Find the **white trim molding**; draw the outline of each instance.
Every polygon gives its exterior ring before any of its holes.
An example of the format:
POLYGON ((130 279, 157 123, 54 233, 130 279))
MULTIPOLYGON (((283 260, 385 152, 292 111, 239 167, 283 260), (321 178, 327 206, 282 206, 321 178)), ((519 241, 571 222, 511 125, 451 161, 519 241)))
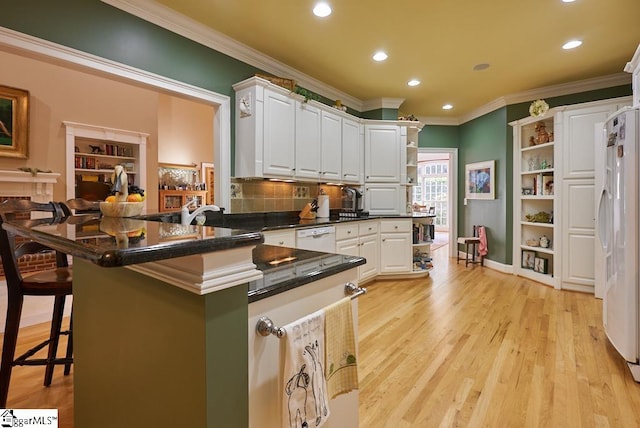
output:
POLYGON ((0 46, 6 46, 33 53, 46 58, 52 58, 90 69, 99 71, 174 93, 182 94, 215 106, 213 119, 214 127, 214 163, 218 166, 215 170, 215 194, 217 205, 224 207, 230 207, 230 147, 231 143, 230 116, 230 97, 188 84, 87 53, 5 28, 0 26, 0 46))

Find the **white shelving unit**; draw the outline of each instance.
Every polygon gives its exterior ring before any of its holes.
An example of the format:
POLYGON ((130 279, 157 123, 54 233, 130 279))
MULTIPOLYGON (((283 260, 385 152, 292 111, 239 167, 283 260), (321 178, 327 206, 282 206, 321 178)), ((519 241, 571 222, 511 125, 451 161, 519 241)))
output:
POLYGON ((554 185, 554 176, 556 178, 559 156, 556 156, 558 145, 556 138, 560 133, 551 110, 544 117, 530 117, 511 123, 513 127, 514 155, 514 222, 513 245, 513 266, 515 274, 558 288, 560 287, 559 274, 560 269, 555 238, 559 237, 558 221, 553 215, 558 213, 559 187, 554 185), (544 237, 549 241, 548 245, 544 247, 544 237), (541 123, 545 130, 538 133, 541 123))
POLYGON ((134 184, 148 191, 146 187, 146 145, 149 134, 144 133, 65 121, 66 135, 66 184, 66 199, 76 198, 77 179, 85 177, 90 181, 95 181, 95 176, 104 176, 105 181, 109 179, 114 167, 119 164, 124 166, 128 176, 130 185, 134 184))
POLYGON ((421 225, 425 226, 424 229, 424 236, 420 237, 416 240, 415 232, 412 232, 413 243, 412 246, 412 273, 418 275, 427 274, 433 267, 431 259, 431 245, 433 241, 433 237, 429 231, 434 229, 431 227, 427 227, 432 225, 435 215, 427 215, 423 216, 413 216, 412 223, 414 227, 421 225), (417 261, 418 257, 423 260, 417 261))

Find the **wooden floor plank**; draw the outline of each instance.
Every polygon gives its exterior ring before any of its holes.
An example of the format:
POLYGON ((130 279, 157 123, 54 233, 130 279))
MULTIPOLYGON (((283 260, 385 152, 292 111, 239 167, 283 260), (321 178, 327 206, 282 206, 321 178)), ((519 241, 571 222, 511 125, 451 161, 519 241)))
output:
MULTIPOLYGON (((602 302, 587 294, 557 290, 531 281, 478 266, 466 267, 448 258, 445 247, 435 252, 435 268, 429 278, 379 281, 367 285, 368 293, 359 299, 359 336, 360 426, 370 428, 505 426, 540 427, 629 427, 640 426, 640 385, 634 382, 623 360, 608 341, 602 327, 602 302)), ((43 367, 16 367, 10 388, 8 408, 59 408, 60 428, 73 428, 73 375, 64 377, 61 368, 57 369, 50 387, 42 387, 43 367)), ((25 350, 47 335, 47 325, 39 325, 22 329, 18 347, 25 350)))

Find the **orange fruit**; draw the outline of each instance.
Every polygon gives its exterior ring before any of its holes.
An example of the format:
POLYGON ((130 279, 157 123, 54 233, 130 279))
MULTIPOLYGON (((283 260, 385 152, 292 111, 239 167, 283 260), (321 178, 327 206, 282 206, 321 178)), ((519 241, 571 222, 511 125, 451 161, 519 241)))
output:
POLYGON ((112 196, 108 196, 105 200, 107 202, 111 203, 115 202, 115 195, 110 195, 112 196))
POLYGON ((142 202, 142 197, 140 194, 136 193, 134 194, 129 194, 127 198, 127 202, 142 202))

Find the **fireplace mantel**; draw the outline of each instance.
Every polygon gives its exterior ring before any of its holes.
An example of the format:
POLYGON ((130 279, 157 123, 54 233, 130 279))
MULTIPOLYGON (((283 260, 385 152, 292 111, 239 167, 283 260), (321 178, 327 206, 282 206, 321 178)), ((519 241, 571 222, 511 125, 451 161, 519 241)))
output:
POLYGON ((39 172, 34 175, 32 173, 18 170, 0 170, 0 198, 5 197, 30 197, 31 200, 38 202, 48 202, 52 200, 53 194, 53 186, 58 180, 60 173, 51 173, 39 172))

